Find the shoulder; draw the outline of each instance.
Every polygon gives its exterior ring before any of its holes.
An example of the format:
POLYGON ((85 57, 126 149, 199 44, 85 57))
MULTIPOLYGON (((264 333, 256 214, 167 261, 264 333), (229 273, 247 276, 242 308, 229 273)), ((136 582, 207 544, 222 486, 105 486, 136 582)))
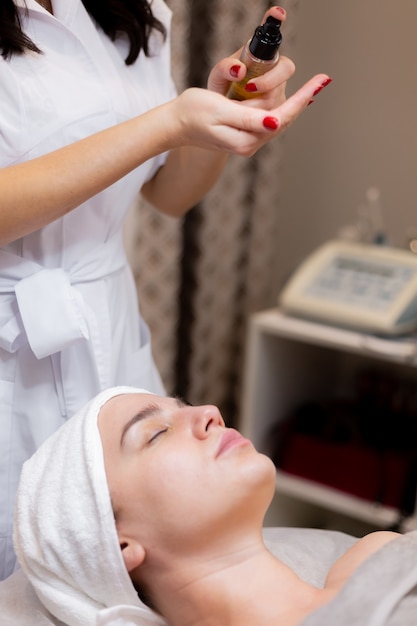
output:
POLYGON ((385 545, 401 536, 399 533, 388 531, 376 531, 369 534, 360 539, 337 560, 329 571, 325 583, 325 588, 339 589, 365 560, 380 549, 385 545))

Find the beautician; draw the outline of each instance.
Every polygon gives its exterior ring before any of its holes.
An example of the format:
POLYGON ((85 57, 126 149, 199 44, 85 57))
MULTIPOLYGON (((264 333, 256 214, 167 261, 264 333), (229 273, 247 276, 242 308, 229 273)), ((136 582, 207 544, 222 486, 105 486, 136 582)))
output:
MULTIPOLYGON (((170 12, 162 0, 83 0, 1 0, 0 5, 0 304, 0 494, 0 579, 11 573, 15 565, 11 534, 14 498, 22 464, 50 434, 100 390, 116 384, 137 385, 161 394, 165 393, 153 361, 148 330, 137 310, 137 294, 123 248, 121 224, 138 191, 161 211, 174 216, 181 216, 207 192, 221 173, 229 152, 249 156, 293 121, 328 80, 327 75, 316 75, 290 99, 285 100, 285 83, 295 70, 291 61, 283 57, 271 72, 250 82, 260 96, 256 103, 240 104, 224 97, 229 82, 244 77, 245 68, 235 55, 219 62, 210 73, 207 90, 189 89, 177 98, 170 72, 169 43, 170 12)), ((286 12, 276 6, 267 12, 284 21, 286 12)))

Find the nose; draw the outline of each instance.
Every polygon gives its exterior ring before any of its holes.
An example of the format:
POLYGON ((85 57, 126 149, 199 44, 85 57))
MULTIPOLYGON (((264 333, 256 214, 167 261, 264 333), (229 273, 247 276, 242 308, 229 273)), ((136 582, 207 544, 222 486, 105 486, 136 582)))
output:
POLYGON ((211 429, 218 427, 226 427, 222 416, 218 408, 213 405, 202 405, 204 406, 190 407, 192 429, 194 436, 200 439, 203 439, 209 436, 211 429))

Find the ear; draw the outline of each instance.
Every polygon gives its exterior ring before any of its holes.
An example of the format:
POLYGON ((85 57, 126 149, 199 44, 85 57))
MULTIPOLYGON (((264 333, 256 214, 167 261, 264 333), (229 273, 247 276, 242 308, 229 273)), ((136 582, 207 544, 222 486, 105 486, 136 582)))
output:
POLYGON ((136 568, 140 566, 143 562, 145 558, 145 550, 141 544, 133 540, 130 539, 126 540, 120 540, 120 547, 122 552, 122 556, 127 570, 130 573, 136 568))

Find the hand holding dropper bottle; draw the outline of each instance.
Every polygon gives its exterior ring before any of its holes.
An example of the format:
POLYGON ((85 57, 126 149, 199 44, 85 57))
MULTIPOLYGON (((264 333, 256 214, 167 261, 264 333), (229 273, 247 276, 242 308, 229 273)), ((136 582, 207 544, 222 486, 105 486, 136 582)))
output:
POLYGON ((240 59, 247 66, 247 72, 245 78, 240 81, 232 83, 226 97, 237 100, 243 100, 255 97, 257 94, 250 93, 246 88, 247 82, 254 77, 262 75, 274 66, 279 61, 279 48, 282 42, 281 21, 269 15, 264 24, 257 27, 251 40, 250 39, 244 47, 240 59))

